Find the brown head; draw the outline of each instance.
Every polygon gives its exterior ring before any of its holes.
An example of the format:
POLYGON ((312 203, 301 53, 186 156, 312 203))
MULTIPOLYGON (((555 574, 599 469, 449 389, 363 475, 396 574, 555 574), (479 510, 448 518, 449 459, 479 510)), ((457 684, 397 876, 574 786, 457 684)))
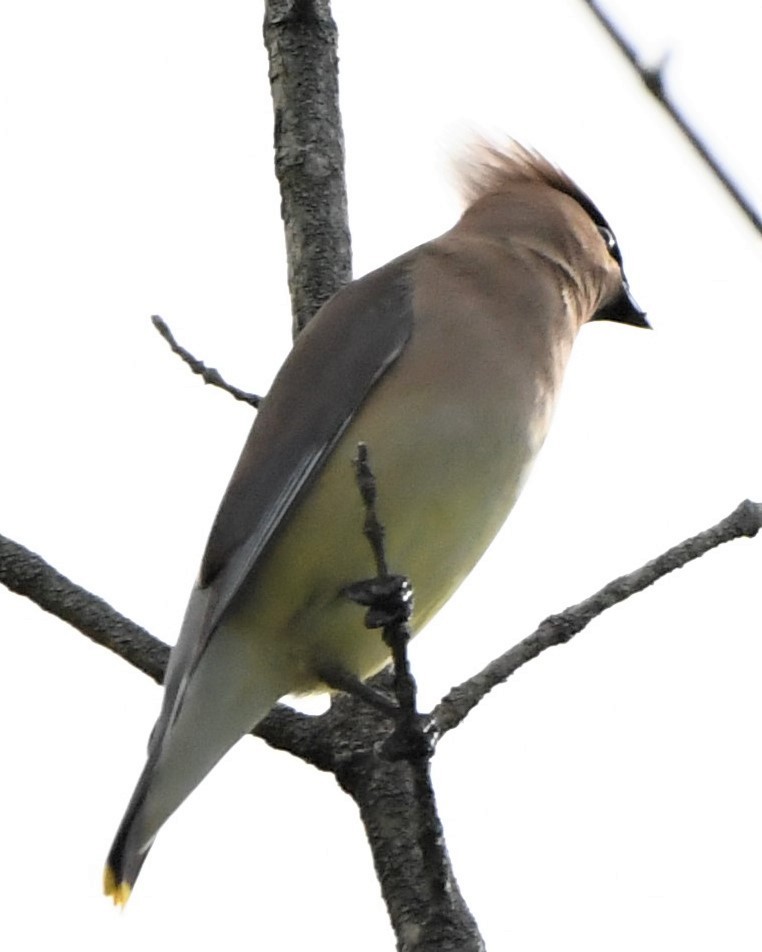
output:
POLYGON ((561 270, 565 284, 573 284, 587 305, 588 320, 609 320, 641 327, 650 327, 643 312, 632 297, 623 269, 621 253, 612 230, 595 204, 567 175, 538 153, 510 139, 507 147, 502 149, 481 140, 472 146, 458 168, 462 192, 468 205, 458 226, 468 228, 471 221, 481 232, 488 231, 496 238, 523 244, 561 270))

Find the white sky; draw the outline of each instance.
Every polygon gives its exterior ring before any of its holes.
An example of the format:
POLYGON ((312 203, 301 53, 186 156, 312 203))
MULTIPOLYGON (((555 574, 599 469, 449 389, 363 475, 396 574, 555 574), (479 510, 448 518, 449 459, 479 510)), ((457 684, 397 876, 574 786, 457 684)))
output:
MULTIPOLYGON (((250 411, 194 379, 155 335, 148 316, 160 312, 183 343, 241 387, 264 391, 288 348, 290 320, 277 190, 271 167, 271 109, 258 3, 137 0, 127 3, 29 1, 5 5, 0 16, 0 281, 1 426, 0 529, 167 641, 173 641, 214 512, 250 423, 250 411)), ((479 569, 413 648, 424 707, 554 612, 728 513, 744 496, 762 498, 760 242, 650 100, 582 4, 573 0, 529 3, 336 0, 351 222, 357 275, 451 226, 459 207, 447 179, 447 155, 470 128, 515 135, 545 151, 588 190, 618 234, 632 288, 657 329, 651 334, 617 326, 593 325, 579 339, 555 426, 523 498, 479 569)), ((597 621, 568 647, 548 652, 497 691, 438 752, 433 772, 455 871, 491 950, 759 949, 762 839, 760 749, 760 542, 740 541, 710 556, 597 621)), ((0 946, 22 951, 76 944, 80 952, 170 948, 390 950, 394 945, 355 808, 330 779, 252 739, 240 743, 162 831, 124 915, 99 896, 103 859, 139 771, 160 695, 154 683, 36 607, 2 590, 3 649, 0 694, 4 770, 0 793, 0 946)), ((752 3, 611 2, 610 9, 654 62, 669 49, 672 92, 761 207, 759 16, 752 3)))

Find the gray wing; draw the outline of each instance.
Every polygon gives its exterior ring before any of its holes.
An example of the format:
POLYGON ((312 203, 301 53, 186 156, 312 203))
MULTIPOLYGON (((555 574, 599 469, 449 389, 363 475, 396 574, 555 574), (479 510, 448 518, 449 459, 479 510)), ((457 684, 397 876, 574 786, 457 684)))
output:
POLYGON ((171 719, 183 687, 230 602, 252 572, 292 506, 319 473, 331 451, 374 384, 396 360, 411 334, 413 319, 409 272, 414 251, 342 289, 322 308, 298 338, 260 408, 215 519, 180 636, 167 672, 163 722, 171 719))

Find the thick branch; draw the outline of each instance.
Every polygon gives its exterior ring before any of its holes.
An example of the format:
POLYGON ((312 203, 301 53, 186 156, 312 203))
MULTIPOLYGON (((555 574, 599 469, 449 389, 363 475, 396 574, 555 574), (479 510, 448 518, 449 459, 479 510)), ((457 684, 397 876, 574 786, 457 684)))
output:
POLYGON ((479 673, 451 690, 430 715, 433 732, 439 736, 457 726, 488 693, 526 663, 548 648, 565 643, 585 628, 587 624, 607 609, 648 587, 665 575, 700 557, 713 548, 739 537, 754 537, 762 526, 762 505, 746 500, 732 513, 715 526, 684 541, 633 572, 612 581, 597 593, 582 602, 546 619, 537 630, 487 666, 479 673))
MULTIPOLYGON (((397 939, 397 948, 402 952, 483 952, 484 945, 476 924, 461 894, 450 863, 429 777, 428 758, 390 759, 385 755, 386 743, 394 721, 382 717, 359 698, 343 695, 334 702, 323 726, 329 736, 336 761, 336 776, 341 786, 357 803, 372 853, 377 875, 397 939)), ((387 671, 373 680, 378 691, 391 692, 393 676, 387 671)))
POLYGON ((762 234, 762 218, 712 154, 707 145, 673 102, 666 90, 662 68, 648 68, 643 65, 636 51, 595 0, 583 0, 632 66, 648 90, 679 128, 692 146, 758 233, 762 234))
POLYGON ((475 921, 464 901, 453 872, 444 842, 429 778, 408 761, 384 762, 369 758, 358 762, 350 783, 345 772, 343 786, 357 802, 371 849, 377 875, 397 939, 397 947, 400 952, 482 952, 484 945, 475 921), (431 844, 431 849, 421 850, 420 843, 431 844))
POLYGON ((292 330, 295 337, 322 304, 351 279, 351 250, 344 171, 344 141, 339 109, 337 35, 328 0, 266 0, 264 35, 270 65, 269 72, 274 109, 275 167, 281 190, 281 212, 285 228, 289 286, 292 303, 292 330))

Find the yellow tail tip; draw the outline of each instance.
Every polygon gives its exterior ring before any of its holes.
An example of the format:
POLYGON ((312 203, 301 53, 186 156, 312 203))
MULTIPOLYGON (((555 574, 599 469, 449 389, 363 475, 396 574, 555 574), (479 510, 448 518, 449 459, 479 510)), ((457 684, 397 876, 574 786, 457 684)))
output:
POLYGON ((117 882, 113 869, 108 865, 104 871, 104 878, 103 882, 105 895, 112 898, 115 905, 121 906, 125 906, 130 897, 131 891, 131 886, 127 881, 117 882))

